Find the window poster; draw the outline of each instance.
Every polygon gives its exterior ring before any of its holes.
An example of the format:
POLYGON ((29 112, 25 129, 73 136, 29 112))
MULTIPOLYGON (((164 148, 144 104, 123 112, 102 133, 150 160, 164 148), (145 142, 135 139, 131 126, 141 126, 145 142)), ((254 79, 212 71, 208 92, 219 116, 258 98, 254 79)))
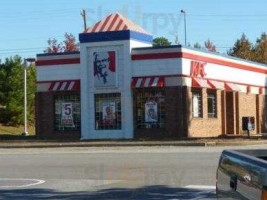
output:
POLYGON ((157 102, 153 101, 147 101, 145 104, 145 122, 158 122, 158 106, 157 102))
POLYGON ((62 103, 61 121, 61 123, 62 125, 74 127, 73 114, 73 107, 72 103, 68 103, 64 102, 66 103, 62 103))
POLYGON ((198 96, 194 95, 193 98, 193 117, 199 117, 199 107, 198 96))
POLYGON ((116 103, 114 102, 103 102, 102 104, 103 120, 102 118, 103 122, 103 125, 108 126, 114 126, 115 124, 116 117, 115 113, 116 109, 116 103))
POLYGON ((116 73, 117 69, 116 68, 116 56, 115 51, 109 51, 103 52, 105 51, 101 52, 95 52, 93 53, 94 77, 94 83, 95 87, 111 87, 109 86, 115 87, 116 85, 116 73))

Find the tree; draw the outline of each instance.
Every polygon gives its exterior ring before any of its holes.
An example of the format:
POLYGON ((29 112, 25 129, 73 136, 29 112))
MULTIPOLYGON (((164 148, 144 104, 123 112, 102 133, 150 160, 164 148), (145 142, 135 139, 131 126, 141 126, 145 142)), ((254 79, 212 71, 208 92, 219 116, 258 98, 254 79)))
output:
POLYGON ((163 37, 158 37, 153 40, 153 45, 154 47, 159 46, 170 46, 171 44, 167 38, 163 37))
POLYGON ((78 51, 79 49, 78 43, 76 42, 76 38, 70 33, 65 33, 64 38, 65 38, 63 42, 59 43, 58 42, 55 38, 49 38, 47 42, 48 44, 48 46, 44 52, 47 53, 54 53, 67 52, 78 51))
POLYGON ((212 42, 208 39, 204 44, 207 49, 212 52, 216 52, 216 46, 212 43, 214 42, 212 42))
POLYGON ((255 56, 253 54, 253 47, 252 43, 248 40, 245 34, 243 33, 240 39, 239 39, 235 42, 234 47, 229 50, 228 53, 230 55, 236 57, 250 60, 254 60, 255 58, 255 56))
POLYGON ((257 39, 255 47, 254 46, 255 61, 260 62, 266 64, 267 64, 267 37, 266 33, 262 33, 261 37, 258 39, 257 39))
POLYGON ((63 50, 65 52, 70 52, 77 51, 79 50, 78 45, 76 41, 76 38, 71 34, 65 33, 65 40, 62 42, 64 43, 63 50))
MULTIPOLYGON (((1 103, 4 108, 0 119, 2 123, 9 125, 18 125, 23 124, 23 65, 21 57, 15 56, 6 59, 5 63, 0 66, 0 75, 3 81, 3 84, 1 84, 0 92, 1 96, 1 103)), ((27 110, 29 121, 30 123, 34 123, 34 101, 36 89, 36 70, 34 66, 30 66, 27 70, 27 92, 28 110, 27 110)))
POLYGON ((62 48, 60 43, 59 45, 58 42, 55 38, 49 38, 47 42, 48 43, 48 47, 46 48, 45 53, 57 53, 62 52, 62 48))
POLYGON ((201 46, 198 42, 194 44, 194 48, 201 49, 201 46))

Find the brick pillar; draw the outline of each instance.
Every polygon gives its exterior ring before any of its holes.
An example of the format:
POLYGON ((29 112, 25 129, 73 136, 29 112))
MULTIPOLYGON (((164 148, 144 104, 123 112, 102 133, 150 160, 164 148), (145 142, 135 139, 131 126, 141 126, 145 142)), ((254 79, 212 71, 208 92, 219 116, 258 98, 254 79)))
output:
POLYGON ((239 109, 239 93, 237 92, 235 92, 235 119, 236 127, 235 134, 240 134, 240 128, 239 121, 240 123, 239 116, 240 116, 239 109))
POLYGON ((236 134, 236 97, 235 92, 226 92, 226 133, 229 134, 236 134))
POLYGON ((260 104, 260 100, 261 96, 260 98, 261 95, 256 95, 256 124, 257 130, 256 128, 256 133, 261 133, 261 117, 260 117, 262 112, 261 109, 260 104))
POLYGON ((208 102, 207 93, 207 89, 205 88, 201 88, 202 100, 202 111, 204 121, 206 119, 207 121, 208 117, 208 102))
POLYGON ((169 136, 179 137, 183 136, 181 134, 182 120, 182 108, 180 98, 181 100, 181 95, 180 91, 181 89, 177 87, 168 87, 165 89, 166 95, 165 103, 166 105, 166 134, 169 136))
POLYGON ((36 98, 36 135, 39 137, 48 137, 53 135, 54 129, 54 109, 53 94, 48 92, 44 93, 37 93, 36 98))
MULTIPOLYGON (((221 91, 221 107, 219 104, 217 108, 218 110, 221 109, 221 113, 222 123, 221 122, 222 126, 221 124, 222 128, 222 135, 225 135, 226 133, 226 93, 225 91, 221 91)), ((217 98, 219 99, 220 97, 218 93, 217 94, 217 98)))
POLYGON ((191 125, 192 115, 192 88, 190 87, 183 87, 183 100, 182 98, 183 106, 183 128, 185 136, 189 137, 190 135, 189 130, 191 125))
POLYGON ((266 113, 265 109, 266 111, 265 99, 265 95, 257 95, 257 119, 258 117, 257 122, 257 133, 262 133, 266 132, 265 127, 265 119, 266 113))

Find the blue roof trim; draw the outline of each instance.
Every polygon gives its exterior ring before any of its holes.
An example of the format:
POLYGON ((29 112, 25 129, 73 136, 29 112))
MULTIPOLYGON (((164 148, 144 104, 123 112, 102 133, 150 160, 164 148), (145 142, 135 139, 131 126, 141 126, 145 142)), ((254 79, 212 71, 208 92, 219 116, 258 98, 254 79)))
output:
POLYGON ((76 52, 67 52, 53 53, 47 53, 37 54, 37 57, 47 56, 62 55, 67 55, 76 54, 80 54, 80 52, 78 51, 74 51, 76 52))
POLYGON ((126 31, 113 31, 94 33, 83 33, 79 34, 79 39, 80 43, 97 42, 115 41, 122 40, 136 39, 136 40, 152 43, 153 39, 153 37, 152 36, 128 30, 124 30, 126 31))

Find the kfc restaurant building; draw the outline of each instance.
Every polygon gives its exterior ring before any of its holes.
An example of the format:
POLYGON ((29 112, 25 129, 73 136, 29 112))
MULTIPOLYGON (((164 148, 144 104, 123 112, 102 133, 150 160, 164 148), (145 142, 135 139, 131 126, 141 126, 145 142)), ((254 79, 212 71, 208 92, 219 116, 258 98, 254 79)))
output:
POLYGON ((80 52, 48 54, 37 54, 37 83, 38 89, 36 97, 36 131, 38 136, 45 138, 79 138, 83 140, 88 139, 129 139, 141 137, 159 138, 208 137, 215 137, 227 134, 239 135, 245 133, 242 129, 242 116, 255 116, 256 127, 252 134, 265 132, 267 128, 266 115, 266 105, 267 66, 243 60, 182 46, 152 47, 152 36, 122 16, 116 13, 108 16, 80 35, 80 52))

